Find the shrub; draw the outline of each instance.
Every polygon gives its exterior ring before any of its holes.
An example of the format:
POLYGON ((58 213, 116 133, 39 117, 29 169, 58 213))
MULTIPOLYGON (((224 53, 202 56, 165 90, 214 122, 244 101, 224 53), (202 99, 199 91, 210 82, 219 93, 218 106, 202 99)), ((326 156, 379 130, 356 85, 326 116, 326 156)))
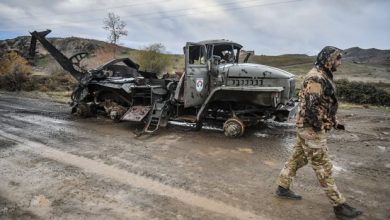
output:
POLYGON ((171 66, 172 61, 170 57, 162 52, 166 51, 165 50, 165 48, 162 44, 156 43, 158 44, 152 44, 146 47, 138 53, 137 59, 138 63, 143 70, 156 73, 162 73, 166 71, 169 66, 171 66))
POLYGON ((31 75, 31 67, 26 60, 15 52, 12 51, 4 55, 0 61, 0 89, 4 89, 10 91, 18 91, 23 90, 28 91, 39 90, 44 92, 49 91, 62 91, 66 90, 68 91, 73 89, 77 82, 70 74, 66 72, 58 65, 49 65, 48 69, 52 75, 31 75))
POLYGON ((0 88, 2 88, 11 91, 19 91, 23 89, 27 85, 30 80, 31 71, 31 67, 26 60, 15 52, 12 51, 5 54, 0 61, 0 88))
POLYGON ((345 79, 340 80, 336 80, 337 90, 337 94, 340 99, 349 102, 360 104, 370 104, 377 105, 390 106, 390 94, 383 89, 379 89, 376 85, 372 83, 368 83, 349 81, 345 79))
POLYGON ((43 92, 50 91, 69 91, 73 89, 76 84, 77 86, 77 81, 69 74, 64 72, 60 72, 47 76, 34 76, 32 77, 30 90, 38 90, 43 92))

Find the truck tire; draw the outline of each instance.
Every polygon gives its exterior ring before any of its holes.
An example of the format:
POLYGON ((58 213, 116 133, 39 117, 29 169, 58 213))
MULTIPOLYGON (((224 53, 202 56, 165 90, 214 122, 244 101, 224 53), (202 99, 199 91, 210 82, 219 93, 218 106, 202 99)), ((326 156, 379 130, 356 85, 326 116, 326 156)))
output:
POLYGON ((91 109, 89 105, 85 103, 81 103, 77 104, 77 105, 73 107, 72 112, 74 114, 82 118, 86 118, 92 116, 92 114, 91 109))

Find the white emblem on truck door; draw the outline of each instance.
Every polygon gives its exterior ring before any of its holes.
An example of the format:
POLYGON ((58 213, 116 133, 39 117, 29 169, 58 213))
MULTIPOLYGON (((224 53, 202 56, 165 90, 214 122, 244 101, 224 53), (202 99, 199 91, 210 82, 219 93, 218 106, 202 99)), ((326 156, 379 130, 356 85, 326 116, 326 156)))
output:
POLYGON ((197 78, 196 81, 196 90, 197 92, 201 92, 203 89, 203 85, 204 83, 203 78, 197 78))

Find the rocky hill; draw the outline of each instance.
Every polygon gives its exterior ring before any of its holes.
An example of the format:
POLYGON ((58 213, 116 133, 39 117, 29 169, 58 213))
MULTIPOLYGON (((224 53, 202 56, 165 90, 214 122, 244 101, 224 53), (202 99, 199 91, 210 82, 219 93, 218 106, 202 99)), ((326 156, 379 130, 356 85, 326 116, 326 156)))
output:
MULTIPOLYGON (((69 37, 67 38, 48 38, 49 41, 58 49, 66 55, 69 56, 79 52, 86 52, 93 53, 97 49, 105 46, 109 44, 109 43, 102 41, 97 40, 80 38, 76 37, 69 37)), ((21 36, 13 39, 0 40, 0 58, 6 52, 12 50, 17 51, 27 58, 28 50, 30 46, 31 36, 21 36)), ((49 53, 44 49, 40 43, 37 43, 37 53, 44 56, 49 53)), ((124 47, 120 47, 121 50, 132 50, 132 49, 124 47)))
POLYGON ((358 47, 354 47, 345 50, 346 53, 344 57, 345 60, 351 61, 355 63, 362 64, 374 64, 389 65, 390 67, 390 50, 381 50, 373 48, 369 49, 363 49, 358 47))

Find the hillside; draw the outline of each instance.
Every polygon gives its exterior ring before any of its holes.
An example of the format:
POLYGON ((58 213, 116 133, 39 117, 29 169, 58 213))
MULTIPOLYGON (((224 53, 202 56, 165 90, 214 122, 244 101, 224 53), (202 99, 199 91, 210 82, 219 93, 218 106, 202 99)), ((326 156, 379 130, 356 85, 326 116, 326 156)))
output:
MULTIPOLYGON (((66 38, 47 38, 55 47, 68 56, 81 52, 87 52, 92 53, 96 51, 96 49, 101 48, 109 44, 107 42, 91 39, 87 39, 75 37, 70 37, 66 38)), ((30 46, 31 36, 21 36, 13 39, 0 40, 0 57, 7 51, 11 50, 15 50, 19 52, 24 55, 27 55, 30 46)), ((37 45, 37 54, 43 56, 48 55, 48 52, 42 47, 39 42, 37 45)), ((134 49, 124 47, 120 47, 120 51, 131 51, 134 49)))
MULTIPOLYGON (((379 83, 379 86, 389 90, 390 80, 390 50, 368 49, 363 49, 356 47, 345 49, 346 54, 343 59, 343 65, 335 75, 336 79, 346 78, 353 81, 358 81, 379 83)), ((257 55, 250 57, 248 62, 268 65, 280 68, 291 72, 297 76, 298 83, 312 66, 315 60, 315 56, 309 56, 301 54, 288 54, 277 56, 257 55)), ((85 52, 94 53, 97 49, 105 47, 109 44, 102 41, 73 37, 68 38, 48 38, 50 42, 67 56, 80 52, 85 52)), ((26 55, 30 44, 30 37, 26 36, 22 36, 14 39, 4 40, 0 40, 0 57, 5 51, 12 50, 18 50, 21 54, 26 55)), ((38 43, 37 50, 38 51, 35 70, 48 73, 54 68, 48 68, 56 63, 43 47, 38 43)), ((168 72, 183 71, 184 65, 184 56, 169 54, 172 60, 172 65, 168 68, 168 72)), ((124 47, 120 47, 118 57, 129 57, 137 63, 137 57, 139 50, 124 47)))
MULTIPOLYGON (((69 37, 67 38, 48 38, 52 44, 66 55, 70 56, 71 55, 80 52, 88 52, 92 53, 96 51, 96 49, 101 48, 109 44, 107 42, 91 39, 87 39, 75 37, 69 37)), ((390 50, 381 50, 373 48, 369 49, 364 49, 357 47, 345 49, 346 53, 343 60, 349 62, 353 62, 357 64, 368 64, 390 66, 390 50)), ((314 57, 309 56, 302 54, 285 54, 287 55, 273 56, 261 55, 251 57, 249 61, 255 63, 259 63, 276 66, 278 67, 305 64, 314 62, 314 57)), ((24 54, 26 54, 30 45, 31 36, 22 36, 12 39, 0 40, 0 56, 2 56, 5 51, 16 50, 24 54)), ((124 47, 120 47, 120 53, 123 55, 131 53, 135 49, 124 47)), ((48 54, 38 42, 37 50, 39 55, 43 55, 44 56, 48 54)))
MULTIPOLYGON (((373 83, 379 88, 383 89, 390 92, 390 60, 389 58, 390 50, 367 49, 367 50, 358 48, 354 48, 346 49, 346 55, 344 56, 342 65, 335 74, 335 79, 347 79, 350 81, 366 82, 373 83)), ((288 54, 290 55, 270 56, 261 55, 259 56, 254 56, 249 59, 249 62, 268 65, 280 68, 290 72, 296 75, 296 84, 299 86, 305 75, 313 66, 315 61, 315 56, 310 56, 298 54, 288 54)))
POLYGON ((346 53, 344 57, 345 60, 360 64, 373 64, 386 65, 390 66, 390 50, 379 50, 374 48, 368 49, 362 49, 358 47, 355 47, 347 49, 346 48, 345 53, 346 53))

